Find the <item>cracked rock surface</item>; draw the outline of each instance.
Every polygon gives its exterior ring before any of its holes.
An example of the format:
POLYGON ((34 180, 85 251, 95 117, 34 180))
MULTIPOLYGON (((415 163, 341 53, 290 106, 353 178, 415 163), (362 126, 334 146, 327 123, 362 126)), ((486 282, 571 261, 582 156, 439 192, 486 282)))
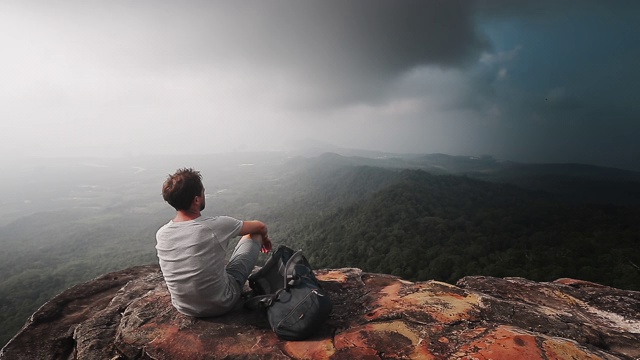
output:
POLYGON ((364 359, 395 358, 436 359, 640 359, 640 292, 627 291, 572 279, 560 279, 546 284, 519 278, 465 277, 455 285, 432 281, 412 283, 390 275, 366 273, 352 268, 315 271, 332 298, 334 309, 327 324, 311 339, 296 342, 279 340, 270 329, 264 315, 244 309, 241 304, 232 312, 222 317, 198 319, 179 314, 172 306, 158 266, 151 265, 132 268, 109 274, 69 289, 42 306, 0 353, 0 359, 215 359, 223 358, 288 359, 364 359))

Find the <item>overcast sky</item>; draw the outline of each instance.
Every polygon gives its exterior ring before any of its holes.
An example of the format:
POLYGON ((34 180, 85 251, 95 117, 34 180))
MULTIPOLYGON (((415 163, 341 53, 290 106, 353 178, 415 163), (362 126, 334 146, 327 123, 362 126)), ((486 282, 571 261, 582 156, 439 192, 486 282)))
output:
POLYGON ((1 0, 0 9, 0 152, 3 156, 116 155, 223 152, 237 150, 282 150, 293 140, 317 140, 344 147, 397 152, 479 155, 489 154, 501 159, 531 162, 579 162, 640 170, 640 1, 431 1, 369 0, 275 1, 41 0, 1 0))

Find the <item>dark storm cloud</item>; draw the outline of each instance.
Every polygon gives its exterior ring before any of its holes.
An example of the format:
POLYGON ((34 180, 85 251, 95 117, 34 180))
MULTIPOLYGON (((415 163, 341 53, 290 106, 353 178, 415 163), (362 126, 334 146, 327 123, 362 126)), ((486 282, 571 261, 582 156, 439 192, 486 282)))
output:
POLYGON ((383 94, 387 83, 403 73, 420 66, 459 67, 474 61, 487 46, 486 41, 476 33, 469 8, 465 3, 457 1, 437 2, 413 1, 401 6, 389 1, 363 2, 314 2, 316 9, 311 9, 309 21, 316 21, 318 30, 307 32, 312 38, 319 37, 319 42, 327 45, 318 52, 315 48, 315 39, 293 38, 291 49, 303 48, 308 55, 294 60, 300 62, 294 65, 302 72, 303 76, 319 82, 324 87, 342 90, 332 92, 336 98, 356 101, 383 94), (313 15, 324 14, 318 18, 313 15))
POLYGON ((484 16, 507 18, 518 17, 541 18, 547 18, 551 16, 570 16, 578 12, 588 11, 597 16, 604 17, 617 13, 618 15, 625 14, 633 16, 633 11, 639 8, 638 2, 634 0, 603 1, 599 0, 576 0, 566 1, 544 0, 522 0, 518 1, 504 0, 473 0, 474 12, 479 15, 484 16), (594 9, 598 12, 593 13, 594 9))
MULTIPOLYGON (((279 20, 294 26, 285 25, 275 36, 276 41, 284 41, 283 48, 302 64, 312 64, 320 70, 338 69, 368 76, 396 74, 420 65, 459 66, 475 58, 486 46, 486 42, 476 34, 469 7, 466 2, 460 1, 435 2, 431 1, 404 1, 400 7, 396 1, 323 1, 319 2, 296 3, 290 6, 285 17, 279 20)), ((269 17, 278 18, 278 14, 271 13, 269 17)))
POLYGON ((488 49, 488 42, 476 30, 470 3, 465 1, 390 1, 355 1, 333 0, 329 1, 262 1, 207 4, 205 11, 200 11, 200 25, 208 31, 198 41, 192 42, 183 54, 190 59, 199 59, 191 54, 208 54, 207 58, 219 56, 238 62, 256 62, 263 66, 270 66, 275 72, 284 71, 308 85, 309 93, 305 95, 314 102, 350 102, 383 95, 387 82, 405 72, 419 66, 462 67, 476 60, 482 51, 488 49))

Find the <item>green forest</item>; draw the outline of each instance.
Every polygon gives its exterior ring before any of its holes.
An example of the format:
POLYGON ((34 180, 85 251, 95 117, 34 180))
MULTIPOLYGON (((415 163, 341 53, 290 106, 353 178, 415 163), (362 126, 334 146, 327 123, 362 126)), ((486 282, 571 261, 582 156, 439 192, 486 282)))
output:
POLYGON ((366 271, 388 273, 412 280, 434 279, 453 283, 465 275, 480 275, 522 277, 539 281, 550 281, 562 277, 570 277, 592 281, 620 288, 640 290, 640 272, 636 264, 640 263, 638 244, 640 211, 636 208, 568 203, 560 203, 524 192, 510 185, 500 185, 454 176, 433 176, 421 171, 403 171, 397 183, 373 194, 365 200, 335 211, 329 215, 306 224, 306 229, 297 233, 298 239, 310 257, 310 261, 320 267, 335 267, 350 266, 362 268, 366 271))
POLYGON ((467 176, 451 175, 434 175, 426 171, 389 169, 366 166, 334 166, 316 163, 314 167, 297 179, 298 187, 306 189, 305 194, 274 211, 262 214, 263 218, 272 219, 283 243, 303 249, 314 266, 320 268, 357 267, 366 271, 392 274, 414 281, 433 279, 453 283, 465 275, 484 275, 502 277, 523 277, 538 281, 550 281, 563 277, 570 277, 630 290, 640 290, 640 221, 640 206, 573 201, 549 192, 527 190, 512 184, 478 180, 467 176))
MULTIPOLYGON (((496 171, 491 174, 435 171, 417 160, 393 159, 375 160, 326 154, 315 158, 268 158, 248 166, 231 166, 228 159, 222 164, 205 159, 202 166, 208 195, 206 215, 223 214, 245 219, 258 219, 266 222, 276 245, 283 244, 303 249, 314 268, 358 267, 366 271, 392 274, 414 281, 433 279, 453 283, 467 274, 503 277, 522 277, 538 281, 550 281, 563 277, 587 280, 624 289, 640 290, 640 207, 636 193, 624 197, 621 189, 637 189, 638 182, 625 178, 611 196, 587 194, 594 183, 615 185, 618 180, 553 174, 553 182, 544 183, 544 177, 528 168, 518 173, 510 167, 507 178, 496 171), (559 191, 558 183, 575 185, 570 192, 559 191), (536 184, 527 187, 523 179, 536 184)), ((4 344, 14 335, 36 309, 56 294, 76 284, 118 269, 155 262, 155 231, 173 216, 172 210, 160 199, 159 190, 165 175, 175 169, 164 165, 135 183, 109 179, 116 184, 91 198, 91 206, 80 208, 64 207, 26 215, 0 227, 1 250, 0 255, 0 343, 4 344)), ((484 159, 493 167, 497 166, 492 159, 484 159)))

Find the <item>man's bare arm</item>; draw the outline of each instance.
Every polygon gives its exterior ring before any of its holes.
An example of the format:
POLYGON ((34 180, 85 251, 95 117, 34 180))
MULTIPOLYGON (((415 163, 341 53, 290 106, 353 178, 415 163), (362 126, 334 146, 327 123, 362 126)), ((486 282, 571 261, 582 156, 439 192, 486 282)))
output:
POLYGON ((255 220, 251 220, 253 221, 244 221, 242 227, 240 231, 240 235, 260 234, 264 237, 267 236, 267 228, 265 224, 263 222, 255 220))
POLYGON ((272 247, 272 243, 270 238, 268 235, 268 231, 266 226, 263 222, 254 220, 252 221, 244 221, 239 235, 248 235, 257 234, 261 235, 262 246, 261 251, 265 253, 270 251, 272 247))

